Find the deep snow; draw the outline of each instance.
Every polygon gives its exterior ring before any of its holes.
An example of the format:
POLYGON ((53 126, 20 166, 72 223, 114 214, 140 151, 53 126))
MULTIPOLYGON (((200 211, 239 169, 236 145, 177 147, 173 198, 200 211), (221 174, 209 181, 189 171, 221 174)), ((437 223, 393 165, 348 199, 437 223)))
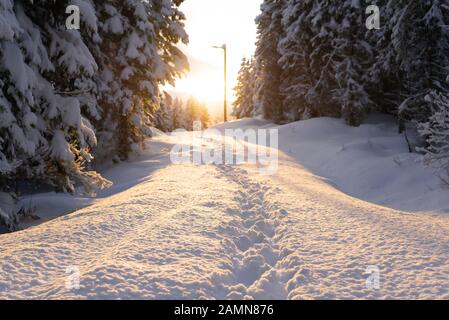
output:
POLYGON ((329 183, 352 196, 395 209, 410 212, 418 212, 449 213, 449 186, 445 185, 438 177, 435 170, 422 164, 422 155, 409 152, 408 146, 404 134, 398 134, 398 125, 393 118, 381 115, 372 115, 365 124, 357 128, 349 127, 341 120, 328 118, 314 119, 306 121, 293 123, 280 128, 280 149, 317 175, 326 178, 329 183))
MULTIPOLYGON (((315 119, 280 127, 280 148, 279 171, 273 176, 259 175, 255 165, 172 165, 168 155, 173 140, 163 134, 149 142, 149 152, 129 162, 105 170, 106 177, 116 183, 113 189, 101 193, 98 199, 92 199, 45 194, 33 197, 41 215, 48 207, 56 215, 63 204, 69 209, 90 205, 85 208, 20 232, 0 236, 0 298, 205 298, 250 299, 363 298, 449 298, 449 221, 447 216, 412 212, 417 211, 443 212, 449 206, 448 193, 419 161, 419 156, 408 154, 404 138, 396 133, 395 125, 366 124, 359 128, 349 128, 337 119, 315 119), (68 267, 77 267, 80 272, 80 290, 66 289, 68 267), (380 290, 371 289, 366 286, 367 270, 374 268, 380 272, 380 290), (385 205, 371 204, 356 197, 385 205)), ((266 128, 274 126, 261 120, 249 119, 224 125, 216 128, 266 128)))

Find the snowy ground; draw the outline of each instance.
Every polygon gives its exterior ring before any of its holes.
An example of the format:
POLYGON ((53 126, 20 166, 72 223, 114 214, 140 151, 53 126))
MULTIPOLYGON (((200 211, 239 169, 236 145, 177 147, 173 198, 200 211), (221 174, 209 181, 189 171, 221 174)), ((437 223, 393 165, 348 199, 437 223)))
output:
MULTIPOLYGON (((356 129, 345 127, 341 121, 333 119, 317 119, 280 127, 280 148, 279 171, 273 176, 262 176, 255 165, 174 165, 169 162, 170 139, 162 136, 150 142, 151 151, 132 162, 106 171, 106 176, 117 183, 114 189, 104 192, 97 200, 80 198, 79 206, 91 205, 85 208, 20 232, 0 236, 0 298, 140 298, 151 299, 198 298, 237 299, 390 298, 449 298, 449 217, 443 214, 410 213, 420 211, 444 212, 449 206, 447 193, 422 165, 416 162, 416 156, 407 154, 404 139, 395 134, 395 126, 368 124, 356 129), (80 270, 80 290, 66 289, 68 267, 80 270), (368 288, 366 282, 369 268, 380 271, 380 289, 368 288), (355 197, 385 205, 373 204, 355 197)), ((49 194, 33 197, 41 210, 59 208, 53 201, 68 203, 66 210, 73 208, 68 200, 49 194)), ((266 123, 255 120, 245 120, 217 128, 244 127, 271 127, 266 123)))

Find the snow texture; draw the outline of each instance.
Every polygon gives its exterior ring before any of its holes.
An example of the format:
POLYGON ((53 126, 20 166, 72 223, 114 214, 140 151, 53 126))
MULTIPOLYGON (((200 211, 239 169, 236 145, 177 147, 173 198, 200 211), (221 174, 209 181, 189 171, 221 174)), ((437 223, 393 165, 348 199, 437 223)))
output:
MULTIPOLYGON (((393 126, 371 122, 358 128, 349 128, 340 120, 323 118, 295 123, 280 127, 280 148, 279 171, 273 176, 259 176, 257 166, 246 164, 238 165, 171 165, 168 154, 173 142, 167 135, 160 135, 149 143, 152 149, 139 158, 105 171, 105 176, 117 183, 113 189, 102 193, 85 208, 20 232, 0 236, 0 298, 167 299, 332 299, 336 298, 365 299, 409 298, 414 299, 449 299, 449 223, 447 215, 399 211, 360 200, 338 190, 335 186, 355 195, 393 207, 411 208, 425 201, 418 209, 438 209, 448 205, 436 183, 415 156, 406 153, 406 144, 402 137, 394 133, 393 126), (368 269, 373 266, 380 270, 380 290, 367 288, 368 269), (67 270, 80 270, 80 290, 66 288, 67 270), (420 185, 430 188, 423 195, 420 185), (329 179, 315 175, 303 166, 329 179)), ((220 130, 228 128, 266 128, 274 126, 261 120, 249 119, 216 127, 220 130)), ((69 203, 52 195, 47 200, 69 203)), ((90 202, 76 199, 78 206, 84 206, 90 202)))

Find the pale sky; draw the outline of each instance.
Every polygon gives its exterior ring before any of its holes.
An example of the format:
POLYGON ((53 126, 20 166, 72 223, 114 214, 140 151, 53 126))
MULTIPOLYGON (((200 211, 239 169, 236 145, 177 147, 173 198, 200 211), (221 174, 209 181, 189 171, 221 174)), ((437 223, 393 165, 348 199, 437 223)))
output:
POLYGON ((169 89, 184 97, 192 95, 209 105, 212 112, 223 103, 223 50, 212 49, 212 45, 221 45, 226 42, 228 49, 228 97, 232 102, 233 96, 232 89, 235 85, 238 71, 243 57, 249 57, 254 53, 256 37, 256 26, 254 20, 259 13, 262 0, 186 0, 180 8, 187 16, 186 29, 190 38, 189 46, 182 48, 189 58, 191 69, 190 73, 184 78, 178 81, 175 89, 169 89))

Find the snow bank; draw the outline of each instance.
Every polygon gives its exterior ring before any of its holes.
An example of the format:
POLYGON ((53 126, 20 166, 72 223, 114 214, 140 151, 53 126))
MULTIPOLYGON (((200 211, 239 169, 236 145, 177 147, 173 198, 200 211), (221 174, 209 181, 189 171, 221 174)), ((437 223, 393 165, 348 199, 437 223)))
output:
POLYGON ((214 126, 213 129, 220 130, 218 131, 223 131, 227 129, 243 129, 241 130, 250 129, 255 129, 268 126, 273 126, 271 125, 273 124, 266 120, 255 118, 245 118, 245 119, 234 121, 232 121, 214 126))
MULTIPOLYGON (((341 119, 323 118, 301 121, 279 127, 279 150, 296 162, 315 174, 325 179, 329 184, 354 197, 384 206, 408 212, 449 213, 448 190, 430 168, 423 165, 420 155, 410 154, 404 136, 397 133, 397 125, 392 118, 376 115, 370 117, 366 123, 358 128, 348 127, 341 119)), ((170 164, 165 156, 171 149, 168 136, 154 129, 154 139, 148 141, 149 147, 145 153, 124 163, 108 167, 98 168, 107 179, 114 182, 114 187, 101 191, 95 198, 78 195, 57 194, 53 192, 27 196, 21 199, 20 204, 26 208, 35 207, 41 222, 81 209, 103 199, 128 189, 149 178, 152 172, 170 164)), ((275 127, 272 123, 260 119, 245 119, 218 125, 213 128, 222 131, 226 129, 251 129, 275 127)), ((36 221, 27 221, 22 224, 23 228, 36 224, 36 221)))
MULTIPOLYGON (((423 164, 419 155, 409 153, 404 136, 397 133, 397 125, 393 119, 384 116, 374 115, 369 118, 367 123, 357 128, 349 127, 341 119, 324 118, 301 121, 279 127, 279 149, 293 160, 340 190, 354 197, 387 207, 409 212, 449 213, 449 192, 432 170, 423 164)), ((168 144, 168 136, 153 128, 154 139, 148 142, 150 146, 143 154, 127 162, 109 167, 99 168, 105 177, 115 183, 112 188, 99 192, 96 198, 79 195, 71 195, 51 192, 24 197, 19 203, 27 208, 34 207, 41 222, 76 211, 103 199, 126 190, 149 178, 152 172, 169 164, 164 156, 170 151, 172 145, 168 144)), ((245 119, 218 125, 212 128, 222 131, 226 129, 252 129, 274 127, 270 122, 259 119, 245 119)), ((21 227, 33 226, 37 221, 25 221, 21 227)))
POLYGON ((312 119, 293 123, 279 127, 279 141, 280 149, 299 163, 317 175, 326 178, 328 182, 349 195, 384 206, 409 212, 429 211, 436 213, 449 213, 449 191, 435 174, 431 168, 425 166, 422 162, 421 156, 417 154, 410 154, 404 135, 398 134, 398 126, 394 119, 388 116, 372 115, 365 124, 357 128, 347 126, 342 120, 329 118, 312 119))
POLYGON ((94 204, 106 198, 124 191, 146 180, 151 178, 151 174, 156 170, 167 165, 168 162, 165 156, 170 150, 166 143, 155 138, 150 142, 152 147, 148 147, 142 154, 131 157, 130 160, 119 164, 113 164, 105 165, 97 169, 101 172, 104 177, 113 182, 113 186, 111 188, 99 191, 95 197, 79 194, 72 195, 64 193, 48 192, 28 195, 21 198, 19 204, 22 207, 35 209, 36 214, 41 220, 26 220, 21 223, 21 228, 26 228, 81 209, 94 204))

